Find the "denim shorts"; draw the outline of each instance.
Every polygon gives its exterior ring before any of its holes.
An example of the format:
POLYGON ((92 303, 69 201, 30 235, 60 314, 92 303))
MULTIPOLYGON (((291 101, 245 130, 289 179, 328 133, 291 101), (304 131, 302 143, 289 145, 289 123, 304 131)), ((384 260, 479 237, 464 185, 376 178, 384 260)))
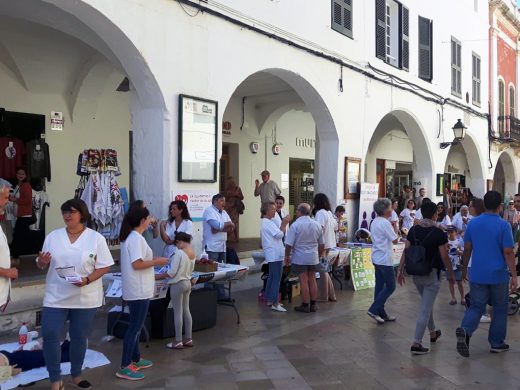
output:
POLYGON ((319 272, 323 269, 322 268, 320 264, 308 265, 303 265, 291 263, 291 272, 296 273, 294 274, 299 274, 307 272, 319 272))

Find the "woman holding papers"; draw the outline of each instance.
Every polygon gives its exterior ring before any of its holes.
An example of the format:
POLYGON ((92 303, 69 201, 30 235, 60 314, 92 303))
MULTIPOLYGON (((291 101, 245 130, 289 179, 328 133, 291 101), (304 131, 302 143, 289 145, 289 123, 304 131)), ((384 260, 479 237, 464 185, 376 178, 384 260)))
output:
POLYGON ((152 366, 153 362, 141 358, 139 348, 139 337, 148 312, 149 300, 153 297, 155 280, 154 267, 168 265, 168 258, 153 258, 152 251, 143 236, 143 232, 147 230, 151 220, 148 209, 144 207, 135 207, 129 209, 123 220, 119 238, 121 242, 121 258, 122 296, 130 310, 129 323, 124 337, 121 368, 116 373, 117 377, 129 380, 141 380, 145 376, 137 370, 148 368, 152 366))
POLYGON ((66 321, 69 320, 71 373, 73 384, 80 388, 87 389, 93 386, 81 376, 87 344, 87 337, 97 309, 102 305, 103 298, 102 277, 114 262, 104 237, 97 232, 85 226, 90 217, 86 204, 81 199, 71 199, 62 204, 61 211, 66 228, 56 229, 47 235, 42 250, 36 260, 37 266, 42 269, 48 268, 43 304, 42 319, 43 352, 51 383, 51 389, 60 389, 65 388, 61 379, 60 363, 61 357, 61 338, 66 321))

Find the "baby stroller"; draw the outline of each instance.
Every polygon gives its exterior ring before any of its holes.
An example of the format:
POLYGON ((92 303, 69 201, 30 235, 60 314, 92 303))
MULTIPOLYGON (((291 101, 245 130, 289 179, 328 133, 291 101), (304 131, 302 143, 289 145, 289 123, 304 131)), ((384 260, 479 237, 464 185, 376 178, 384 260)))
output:
MULTIPOLYGON (((291 267, 285 265, 283 266, 282 277, 280 283, 280 287, 279 291, 281 296, 282 301, 286 300, 290 303, 292 300, 292 286, 298 283, 298 277, 291 276, 290 273, 291 267)), ((261 278, 263 282, 263 286, 262 291, 265 291, 266 286, 269 273, 269 264, 263 264, 261 268, 262 275, 261 278)))

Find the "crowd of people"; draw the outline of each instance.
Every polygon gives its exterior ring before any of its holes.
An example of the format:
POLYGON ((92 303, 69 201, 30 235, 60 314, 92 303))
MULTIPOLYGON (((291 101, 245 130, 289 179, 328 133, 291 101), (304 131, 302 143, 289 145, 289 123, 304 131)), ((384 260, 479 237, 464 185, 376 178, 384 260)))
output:
MULTIPOLYGON (((489 335, 492 353, 506 351, 507 298, 509 290, 517 288, 513 233, 518 231, 520 203, 520 195, 516 195, 504 211, 500 193, 491 190, 482 199, 472 198, 451 219, 443 203, 434 204, 422 188, 414 200, 405 189, 402 201, 380 198, 374 204, 375 217, 370 226, 375 280, 374 300, 367 313, 378 324, 396 321, 396 317, 387 312, 387 302, 398 284, 403 286, 406 274, 411 276, 421 300, 411 347, 412 355, 429 353, 422 340, 427 327, 433 344, 443 334, 434 321, 433 308, 444 274, 449 282, 451 305, 458 304, 454 291, 457 286, 461 304, 467 305, 463 282, 469 281, 471 302, 456 333, 458 353, 469 357, 469 342, 479 323, 486 318, 488 303, 492 308, 489 335), (393 248, 402 239, 406 246, 396 274, 392 256, 393 248)), ((153 362, 142 357, 139 348, 139 339, 153 294, 155 280, 168 278, 170 298, 174 309, 175 338, 165 346, 173 350, 194 347, 189 301, 196 255, 191 245, 193 225, 186 203, 177 199, 169 204, 167 220, 159 221, 151 216, 143 201, 132 202, 125 215, 120 233, 122 296, 129 308, 129 323, 124 337, 121 363, 116 372, 117 377, 130 380, 144 379, 142 370, 153 366, 153 362), (159 237, 165 242, 162 256, 155 258, 147 240, 159 237)), ((81 375, 87 344, 87 338, 97 310, 103 303, 102 279, 114 262, 104 237, 86 226, 90 216, 86 205, 81 199, 71 199, 60 205, 64 226, 49 233, 35 264, 47 272, 42 314, 43 355, 53 389, 63 389, 60 368, 63 357, 62 334, 68 320, 70 340, 67 344, 67 358, 71 363, 72 382, 79 388, 87 389, 93 386, 81 375), (73 267, 76 277, 67 281, 57 270, 73 267)), ((284 208, 285 200, 277 184, 270 180, 269 172, 263 171, 261 184, 257 181, 254 194, 261 197, 260 238, 269 271, 264 295, 267 307, 276 312, 287 312, 279 297, 280 285, 284 267, 291 266, 291 272, 298 275, 301 291, 301 304, 293 308, 298 312, 310 313, 318 311, 317 302, 336 302, 327 259, 328 252, 338 245, 345 233, 343 222, 345 208, 340 204, 333 213, 329 199, 322 193, 315 194, 312 205, 303 202, 296 207, 294 221, 284 208)), ((203 213, 203 249, 212 260, 225 264, 228 235, 233 236, 237 224, 226 210, 227 200, 224 193, 217 193, 203 213)), ((17 279, 18 271, 10 265, 9 247, 4 233, 0 231, 0 281, 17 279)), ((232 183, 225 192, 241 202, 243 196, 239 187, 232 183)), ((0 209, 13 199, 6 187, 0 189, 0 209)), ((0 302, 8 303, 9 283, 1 283, 0 302)))
POLYGON ((451 298, 450 305, 456 305, 455 285, 460 295, 460 304, 468 306, 460 325, 456 330, 457 350, 461 356, 469 357, 469 343, 480 322, 491 322, 488 337, 491 352, 497 353, 509 350, 509 345, 505 343, 509 292, 518 289, 514 249, 518 227, 517 213, 520 208, 520 195, 515 195, 505 211, 501 194, 495 191, 488 191, 482 200, 472 196, 451 221, 443 203, 435 204, 428 198, 422 197, 420 210, 415 209, 416 200, 405 198, 401 204, 406 207, 401 213, 403 224, 408 224, 400 230, 406 245, 395 276, 393 258, 393 245, 399 241, 395 215, 395 203, 383 197, 374 203, 374 210, 377 215, 371 226, 372 259, 375 269, 376 284, 374 294, 374 300, 367 313, 377 324, 395 321, 396 317, 387 313, 385 304, 396 288, 396 279, 399 285, 405 285, 406 275, 411 275, 420 299, 415 330, 410 350, 413 355, 426 354, 431 350, 423 346, 423 336, 428 327, 431 346, 443 335, 434 320, 433 307, 444 275, 448 279, 451 298), (466 302, 464 282, 469 282, 470 302, 466 302), (486 316, 488 305, 492 307, 491 316, 486 316))

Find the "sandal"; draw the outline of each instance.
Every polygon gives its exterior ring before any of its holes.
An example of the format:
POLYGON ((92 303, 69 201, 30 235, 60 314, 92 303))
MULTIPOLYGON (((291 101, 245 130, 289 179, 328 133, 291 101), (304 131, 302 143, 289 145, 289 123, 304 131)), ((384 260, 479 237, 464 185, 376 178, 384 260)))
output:
POLYGON ((167 348, 172 349, 182 350, 184 347, 182 342, 175 342, 177 343, 169 342, 171 343, 167 343, 166 346, 167 348))
MULTIPOLYGON (((84 379, 77 383, 75 383, 72 379, 71 384, 72 385, 80 389, 91 389, 93 388, 92 384, 88 381, 84 379)), ((64 385, 63 388, 65 388, 64 385)))
POLYGON ((431 343, 435 343, 441 336, 442 335, 441 330, 437 330, 435 331, 435 335, 433 338, 430 334, 430 341, 431 343))
POLYGON ((460 304, 465 306, 466 304, 465 300, 462 300, 460 303, 460 304))
POLYGON ((194 346, 193 341, 192 339, 189 339, 184 342, 181 344, 185 347, 189 347, 190 348, 194 346))
POLYGON ((457 301, 455 300, 451 300, 449 303, 449 305, 456 305, 457 303, 457 301))

